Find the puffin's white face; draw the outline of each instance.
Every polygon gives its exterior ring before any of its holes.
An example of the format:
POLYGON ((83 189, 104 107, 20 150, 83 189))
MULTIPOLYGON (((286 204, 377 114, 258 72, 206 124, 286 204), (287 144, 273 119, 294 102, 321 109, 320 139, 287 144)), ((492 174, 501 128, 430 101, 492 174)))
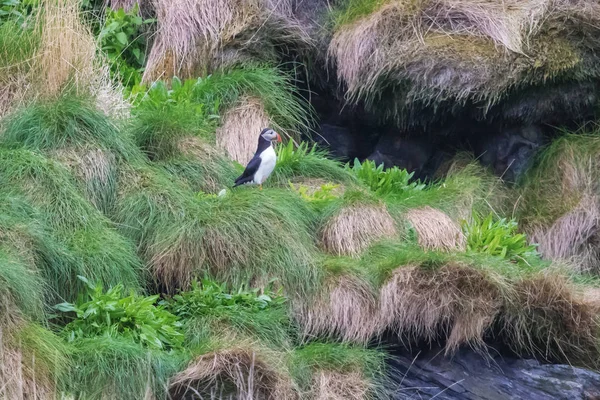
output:
POLYGON ((273 130, 271 129, 266 129, 261 132, 261 136, 266 140, 271 142, 276 141, 281 142, 281 139, 280 135, 273 130))

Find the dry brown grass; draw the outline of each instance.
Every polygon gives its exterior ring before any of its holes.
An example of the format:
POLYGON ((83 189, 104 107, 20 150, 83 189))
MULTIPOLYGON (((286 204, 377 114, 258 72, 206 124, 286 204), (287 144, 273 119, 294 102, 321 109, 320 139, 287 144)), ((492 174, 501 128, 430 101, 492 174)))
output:
POLYGON ((598 339, 600 332, 600 310, 597 303, 587 298, 564 277, 554 271, 548 271, 523 280, 515 284, 516 296, 513 303, 506 304, 502 319, 503 332, 507 337, 506 343, 519 353, 532 354, 546 360, 576 363, 582 365, 597 367, 600 354, 598 339))
POLYGON ((251 400, 258 399, 273 400, 298 399, 290 378, 286 372, 282 355, 270 352, 247 343, 240 343, 232 347, 216 351, 197 357, 186 369, 175 376, 170 382, 170 396, 174 399, 182 399, 195 394, 199 397, 212 398, 234 398, 242 400, 251 400))
POLYGON ((18 331, 18 326, 24 322, 15 320, 7 326, 0 327, 0 397, 4 399, 27 400, 45 400, 51 398, 56 393, 53 380, 36 364, 35 356, 24 351, 20 346, 14 344, 19 342, 15 336, 14 332, 18 331))
POLYGON ((357 256, 370 245, 380 239, 396 237, 398 233, 393 219, 383 204, 377 206, 369 205, 354 205, 343 208, 326 223, 321 232, 320 237, 321 245, 325 251, 335 255, 344 255, 357 256))
POLYGON ((469 267, 452 264, 447 264, 435 270, 408 266, 396 269, 391 277, 381 289, 380 306, 381 317, 385 325, 397 332, 400 337, 407 337, 411 340, 426 340, 431 341, 441 338, 447 338, 447 352, 453 351, 461 345, 466 344, 480 348, 484 345, 483 336, 501 310, 502 300, 499 282, 488 273, 469 267))
POLYGON ((261 0, 153 0, 158 22, 158 28, 154 44, 149 55, 144 80, 148 81, 175 76, 184 78, 208 73, 220 67, 229 66, 241 60, 247 61, 257 54, 267 55, 274 50, 272 44, 277 42, 290 44, 307 45, 310 39, 303 28, 293 17, 293 2, 289 0, 273 1, 261 0))
POLYGON ((313 379, 313 393, 310 398, 316 400, 363 400, 368 398, 372 384, 359 372, 351 372, 343 373, 332 371, 317 371, 313 379))
POLYGON ((543 257, 552 260, 558 260, 571 261, 571 265, 576 266, 580 272, 600 272, 598 264, 600 260, 599 237, 600 221, 600 205, 594 196, 585 196, 577 207, 558 219, 547 229, 540 227, 534 228, 530 236, 531 242, 539 245, 538 250, 543 257))
POLYGON ((226 112, 223 119, 225 123, 216 130, 216 140, 217 146, 226 151, 229 157, 243 165, 247 164, 253 156, 257 146, 259 133, 265 128, 271 125, 269 117, 260 99, 249 97, 244 97, 238 101, 238 104, 226 112))
POLYGON ((43 14, 38 18, 43 18, 42 27, 42 41, 32 73, 36 76, 35 80, 40 86, 39 93, 46 96, 54 96, 60 93, 68 84, 72 84, 78 90, 88 90, 87 86, 93 81, 96 71, 95 65, 96 55, 96 43, 92 35, 81 22, 79 16, 79 2, 75 0, 46 0, 42 1, 43 14))
POLYGON ((451 218, 442 212, 433 208, 427 206, 425 207, 411 210, 406 213, 406 217, 416 232, 419 245, 426 250, 434 250, 449 251, 464 250, 465 246, 465 238, 458 224, 454 222, 451 218))
POLYGON ((597 59, 593 52, 599 47, 597 41, 591 44, 590 39, 600 34, 600 8, 595 1, 509 0, 500 2, 483 0, 427 0, 423 1, 401 0, 389 0, 371 14, 351 23, 337 27, 329 47, 329 59, 336 63, 338 79, 345 84, 349 98, 373 101, 380 97, 381 83, 405 88, 400 106, 410 108, 421 104, 432 105, 451 100, 462 102, 470 100, 485 101, 487 106, 493 104, 515 87, 545 82, 549 79, 577 71, 584 74, 594 74, 586 65, 585 57, 597 59))
POLYGON ((357 277, 349 275, 342 275, 330 279, 325 288, 320 291, 319 298, 315 299, 303 299, 296 301, 294 313, 301 327, 304 337, 334 337, 349 342, 365 344, 375 337, 382 333, 383 329, 379 315, 378 300, 370 284, 357 277))

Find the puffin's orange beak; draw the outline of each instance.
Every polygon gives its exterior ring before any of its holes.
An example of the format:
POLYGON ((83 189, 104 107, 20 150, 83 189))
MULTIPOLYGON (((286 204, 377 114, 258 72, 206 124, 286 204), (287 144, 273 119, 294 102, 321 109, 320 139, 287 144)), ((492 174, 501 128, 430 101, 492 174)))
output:
POLYGON ((281 136, 277 133, 276 132, 277 138, 277 142, 281 143, 282 141, 281 136))

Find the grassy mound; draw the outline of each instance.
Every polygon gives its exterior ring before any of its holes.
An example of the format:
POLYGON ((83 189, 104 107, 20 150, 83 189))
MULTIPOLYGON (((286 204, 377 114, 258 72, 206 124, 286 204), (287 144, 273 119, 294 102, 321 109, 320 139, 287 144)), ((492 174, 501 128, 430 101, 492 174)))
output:
POLYGON ((541 153, 536 163, 526 177, 521 189, 523 199, 518 210, 520 219, 524 228, 539 246, 539 251, 549 259, 568 261, 587 272, 597 272, 598 248, 597 216, 598 210, 598 166, 596 160, 599 150, 600 140, 596 133, 567 134, 557 139, 541 153))
POLYGON ((14 150, 0 149, 0 169, 3 179, 0 183, 0 191, 13 192, 23 197, 38 213, 39 221, 48 227, 51 237, 67 249, 63 253, 56 249, 58 256, 43 264, 40 268, 58 295, 66 299, 73 299, 81 288, 76 276, 81 275, 112 284, 122 283, 131 288, 139 288, 141 275, 141 267, 132 244, 117 233, 110 222, 81 195, 68 172, 60 165, 44 157, 26 150, 14 150))
MULTIPOLYGON (((576 83, 597 76, 595 50, 599 43, 589 39, 599 34, 594 24, 600 17, 600 8, 593 2, 585 1, 576 3, 528 2, 512 1, 506 4, 476 1, 392 1, 349 0, 342 3, 339 9, 332 14, 334 35, 329 47, 329 57, 336 63, 338 79, 347 87, 347 96, 355 102, 364 100, 374 111, 401 122, 428 123, 418 112, 432 104, 432 112, 455 109, 456 103, 465 104, 473 103, 482 105, 479 116, 485 116, 492 106, 506 98, 514 91, 568 80, 576 83), (570 23, 562 23, 567 15, 570 23)), ((541 101, 536 105, 544 109, 544 115, 552 114, 554 103, 541 101)), ((531 117, 524 106, 519 118, 531 117)), ((576 96, 573 100, 586 103, 585 96, 576 96)))

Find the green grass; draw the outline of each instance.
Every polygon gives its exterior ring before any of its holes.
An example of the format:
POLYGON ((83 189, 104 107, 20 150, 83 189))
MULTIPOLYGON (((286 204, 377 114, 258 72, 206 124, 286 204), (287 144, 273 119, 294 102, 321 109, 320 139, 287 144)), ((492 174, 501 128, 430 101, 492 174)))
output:
POLYGON ((46 158, 26 150, 12 150, 0 149, 0 173, 4 178, 0 181, 0 191, 14 191, 25 199, 38 213, 41 223, 46 226, 51 234, 67 251, 60 255, 60 262, 45 263, 42 273, 59 296, 69 300, 73 299, 82 287, 76 276, 81 275, 86 276, 93 280, 113 285, 123 283, 127 288, 138 289, 142 274, 141 267, 132 243, 120 236, 107 219, 80 194, 72 178, 62 166, 46 158))
POLYGON ((365 378, 370 381, 371 389, 370 398, 380 398, 383 392, 382 384, 385 380, 385 354, 379 350, 338 343, 314 342, 295 349, 290 358, 290 368, 293 378, 303 390, 310 390, 311 388, 313 374, 319 370, 343 373, 359 372, 365 378))
POLYGON ((65 389, 79 398, 91 399, 133 399, 142 397, 148 391, 158 398, 164 398, 167 387, 167 379, 173 374, 182 368, 186 357, 178 353, 170 354, 163 352, 150 350, 128 339, 101 336, 96 338, 82 339, 73 342, 74 354, 74 367, 65 389))
POLYGON ((48 151, 72 147, 77 148, 85 146, 96 146, 106 150, 113 151, 117 156, 126 157, 135 151, 130 142, 126 141, 118 129, 107 116, 93 106, 93 99, 79 98, 68 93, 52 101, 39 101, 17 112, 6 124, 1 140, 4 145, 11 148, 23 148, 34 151, 48 151))
POLYGON ((557 219, 566 213, 574 209, 585 194, 598 194, 597 183, 600 179, 600 166, 597 160, 600 153, 600 137, 599 132, 587 133, 583 132, 569 133, 565 132, 562 136, 554 140, 550 145, 540 152, 533 166, 526 174, 518 189, 522 199, 517 210, 518 219, 525 225, 536 225, 549 226, 557 219))
POLYGON ((484 168, 475 162, 471 162, 464 167, 452 173, 444 179, 429 183, 423 190, 413 191, 409 190, 386 198, 389 209, 394 215, 405 212, 410 209, 426 206, 437 208, 457 220, 469 215, 471 211, 483 214, 487 214, 492 211, 500 215, 504 215, 513 210, 510 201, 512 197, 511 191, 497 178, 484 168))
POLYGON ((307 203, 290 190, 270 189, 259 191, 249 187, 240 187, 223 198, 211 199, 206 201, 205 209, 206 215, 204 223, 207 239, 213 244, 208 247, 214 249, 219 242, 225 248, 208 255, 209 273, 219 279, 239 285, 245 283, 247 279, 258 278, 264 281, 277 277, 284 286, 288 294, 297 295, 311 290, 319 279, 318 271, 315 265, 315 250, 313 241, 315 216, 307 203))
POLYGON ((219 155, 215 155, 203 160, 199 160, 189 156, 176 157, 163 162, 156 163, 157 166, 163 169, 170 175, 176 176, 185 182, 193 192, 200 192, 216 194, 221 190, 226 188, 230 188, 237 177, 243 172, 224 156, 219 155))
POLYGON ((12 313, 21 313, 26 316, 38 320, 42 320, 45 314, 44 303, 46 291, 45 283, 40 275, 35 269, 35 267, 29 264, 26 259, 18 254, 17 250, 0 243, 0 285, 2 292, 2 300, 4 307, 0 316, 3 320, 12 318, 12 313), (17 306, 17 310, 13 309, 17 306))
POLYGON ((330 23, 332 24, 334 31, 339 30, 342 26, 350 24, 359 20, 364 17, 368 16, 379 9, 383 5, 387 4, 390 0, 344 0, 339 6, 331 11, 329 15, 330 23))
POLYGON ((198 348, 216 337, 228 337, 232 335, 236 337, 255 338, 266 344, 280 348, 289 346, 292 335, 292 326, 288 315, 286 299, 282 294, 267 289, 261 292, 257 289, 248 290, 241 287, 236 290, 227 290, 226 285, 205 279, 200 283, 194 282, 190 290, 181 292, 168 301, 167 309, 182 318, 186 335, 186 345, 190 348, 198 348))
POLYGON ((318 178, 330 181, 342 183, 356 183, 354 176, 343 169, 341 163, 335 161, 327 158, 327 152, 303 141, 297 148, 291 140, 285 145, 277 147, 277 165, 268 181, 287 186, 288 182, 294 178, 318 178))
POLYGON ((10 19, 0 23, 0 82, 4 82, 11 77, 17 71, 22 70, 28 65, 27 61, 31 59, 35 52, 39 43, 39 34, 30 28, 23 29, 21 24, 16 19, 10 19))
POLYGON ((128 136, 124 133, 105 115, 94 106, 94 100, 66 93, 51 101, 40 100, 15 113, 7 122, 0 141, 6 148, 30 150, 36 152, 41 152, 68 167, 82 187, 82 191, 95 206, 107 215, 112 212, 118 187, 116 165, 119 160, 134 160, 142 156, 128 136))
POLYGON ((174 78, 169 89, 161 81, 147 90, 143 87, 138 88, 133 98, 135 106, 134 113, 138 118, 133 129, 137 142, 146 152, 159 158, 165 158, 173 153, 175 139, 185 135, 211 135, 218 125, 219 117, 243 96, 253 96, 261 99, 268 115, 273 121, 273 129, 290 134, 308 130, 313 124, 313 111, 309 104, 301 97, 291 77, 277 69, 258 65, 245 65, 247 66, 219 71, 206 77, 188 80, 182 82, 174 78))

